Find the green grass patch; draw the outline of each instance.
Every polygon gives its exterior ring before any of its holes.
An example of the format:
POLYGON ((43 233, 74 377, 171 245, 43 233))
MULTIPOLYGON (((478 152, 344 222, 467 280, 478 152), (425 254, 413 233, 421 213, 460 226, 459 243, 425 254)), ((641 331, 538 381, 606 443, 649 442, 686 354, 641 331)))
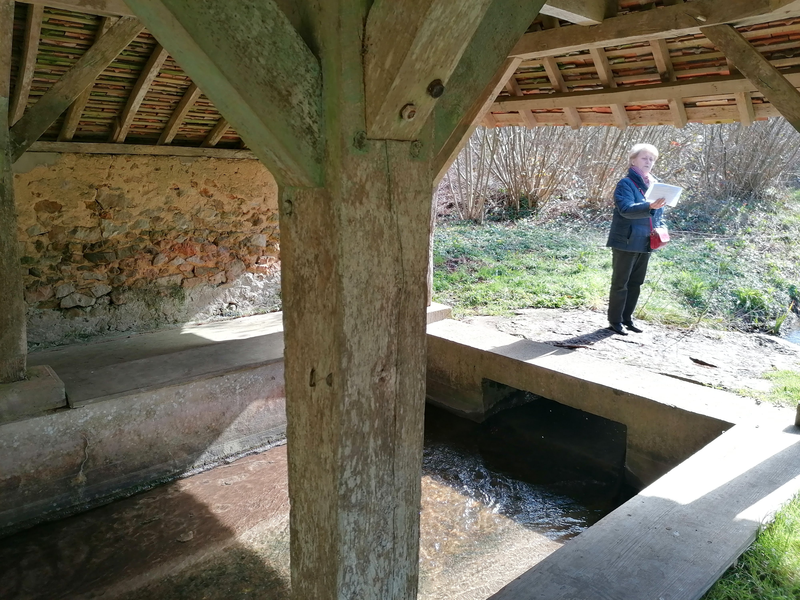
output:
POLYGON ((522 308, 543 307, 569 308, 601 306, 607 295, 607 274, 610 270, 610 253, 601 245, 600 232, 590 229, 588 233, 568 229, 516 223, 512 225, 492 223, 482 226, 461 223, 437 228, 434 241, 434 299, 453 307, 456 316, 468 314, 505 315, 522 308))
POLYGON ((800 596, 800 505, 800 496, 797 496, 777 514, 775 520, 762 530, 755 541, 733 566, 712 587, 702 600, 797 600, 800 596))
MULTIPOLYGON (((437 227, 434 239, 434 300, 453 306, 455 316, 476 314, 507 315, 524 308, 601 308, 606 305, 611 272, 611 251, 605 247, 607 226, 554 222, 542 224, 527 219, 511 223, 489 223, 483 226, 459 223, 437 227)), ((787 245, 777 236, 712 237, 675 233, 671 243, 652 257, 637 311, 637 318, 676 325, 700 324, 743 330, 777 331, 800 294, 800 244, 787 245)))

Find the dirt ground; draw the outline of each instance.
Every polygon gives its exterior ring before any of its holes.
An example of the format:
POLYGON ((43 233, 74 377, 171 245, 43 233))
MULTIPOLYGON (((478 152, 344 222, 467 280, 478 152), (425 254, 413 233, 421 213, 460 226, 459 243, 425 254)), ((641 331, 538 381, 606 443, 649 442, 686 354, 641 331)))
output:
POLYGON ((800 346, 768 334, 727 332, 697 327, 688 329, 637 321, 643 332, 619 336, 607 329, 607 321, 604 313, 587 310, 526 309, 518 311, 513 317, 482 316, 462 319, 467 322, 493 328, 534 341, 572 348, 576 351, 601 359, 620 362, 651 370, 655 372, 749 396, 748 390, 768 391, 771 383, 760 376, 770 370, 800 370, 800 346))

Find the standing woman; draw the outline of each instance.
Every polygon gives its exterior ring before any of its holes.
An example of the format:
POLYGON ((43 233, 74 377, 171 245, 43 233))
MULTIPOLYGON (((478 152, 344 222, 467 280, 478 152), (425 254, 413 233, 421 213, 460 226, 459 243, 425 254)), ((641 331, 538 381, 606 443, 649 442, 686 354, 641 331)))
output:
POLYGON ((644 282, 651 250, 650 245, 650 228, 663 226, 662 215, 666 200, 662 197, 652 202, 645 201, 645 191, 657 181, 650 173, 659 155, 657 148, 649 144, 635 144, 629 154, 629 170, 627 176, 620 180, 614 192, 615 205, 610 232, 606 246, 612 248, 612 276, 610 289, 608 315, 609 328, 619 335, 627 335, 625 328, 639 334, 642 330, 633 323, 632 316, 638 300, 641 286, 644 282))

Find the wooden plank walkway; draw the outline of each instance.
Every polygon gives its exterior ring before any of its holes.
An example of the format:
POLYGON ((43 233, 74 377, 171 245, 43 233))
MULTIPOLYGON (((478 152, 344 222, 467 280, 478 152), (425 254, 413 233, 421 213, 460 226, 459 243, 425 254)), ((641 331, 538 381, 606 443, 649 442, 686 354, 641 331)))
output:
POLYGON ((665 475, 628 502, 494 595, 490 600, 695 600, 701 597, 753 540, 761 525, 800 490, 800 430, 793 426, 764 425, 738 425, 665 475))

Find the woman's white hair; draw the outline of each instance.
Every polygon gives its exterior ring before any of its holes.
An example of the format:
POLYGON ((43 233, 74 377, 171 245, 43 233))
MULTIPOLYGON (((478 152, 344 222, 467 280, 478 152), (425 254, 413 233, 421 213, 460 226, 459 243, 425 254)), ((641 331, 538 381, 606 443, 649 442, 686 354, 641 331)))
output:
POLYGON ((638 156, 641 152, 646 151, 650 152, 654 155, 656 159, 659 157, 659 151, 654 145, 645 143, 640 143, 634 145, 631 149, 629 155, 629 161, 631 161, 638 156))

